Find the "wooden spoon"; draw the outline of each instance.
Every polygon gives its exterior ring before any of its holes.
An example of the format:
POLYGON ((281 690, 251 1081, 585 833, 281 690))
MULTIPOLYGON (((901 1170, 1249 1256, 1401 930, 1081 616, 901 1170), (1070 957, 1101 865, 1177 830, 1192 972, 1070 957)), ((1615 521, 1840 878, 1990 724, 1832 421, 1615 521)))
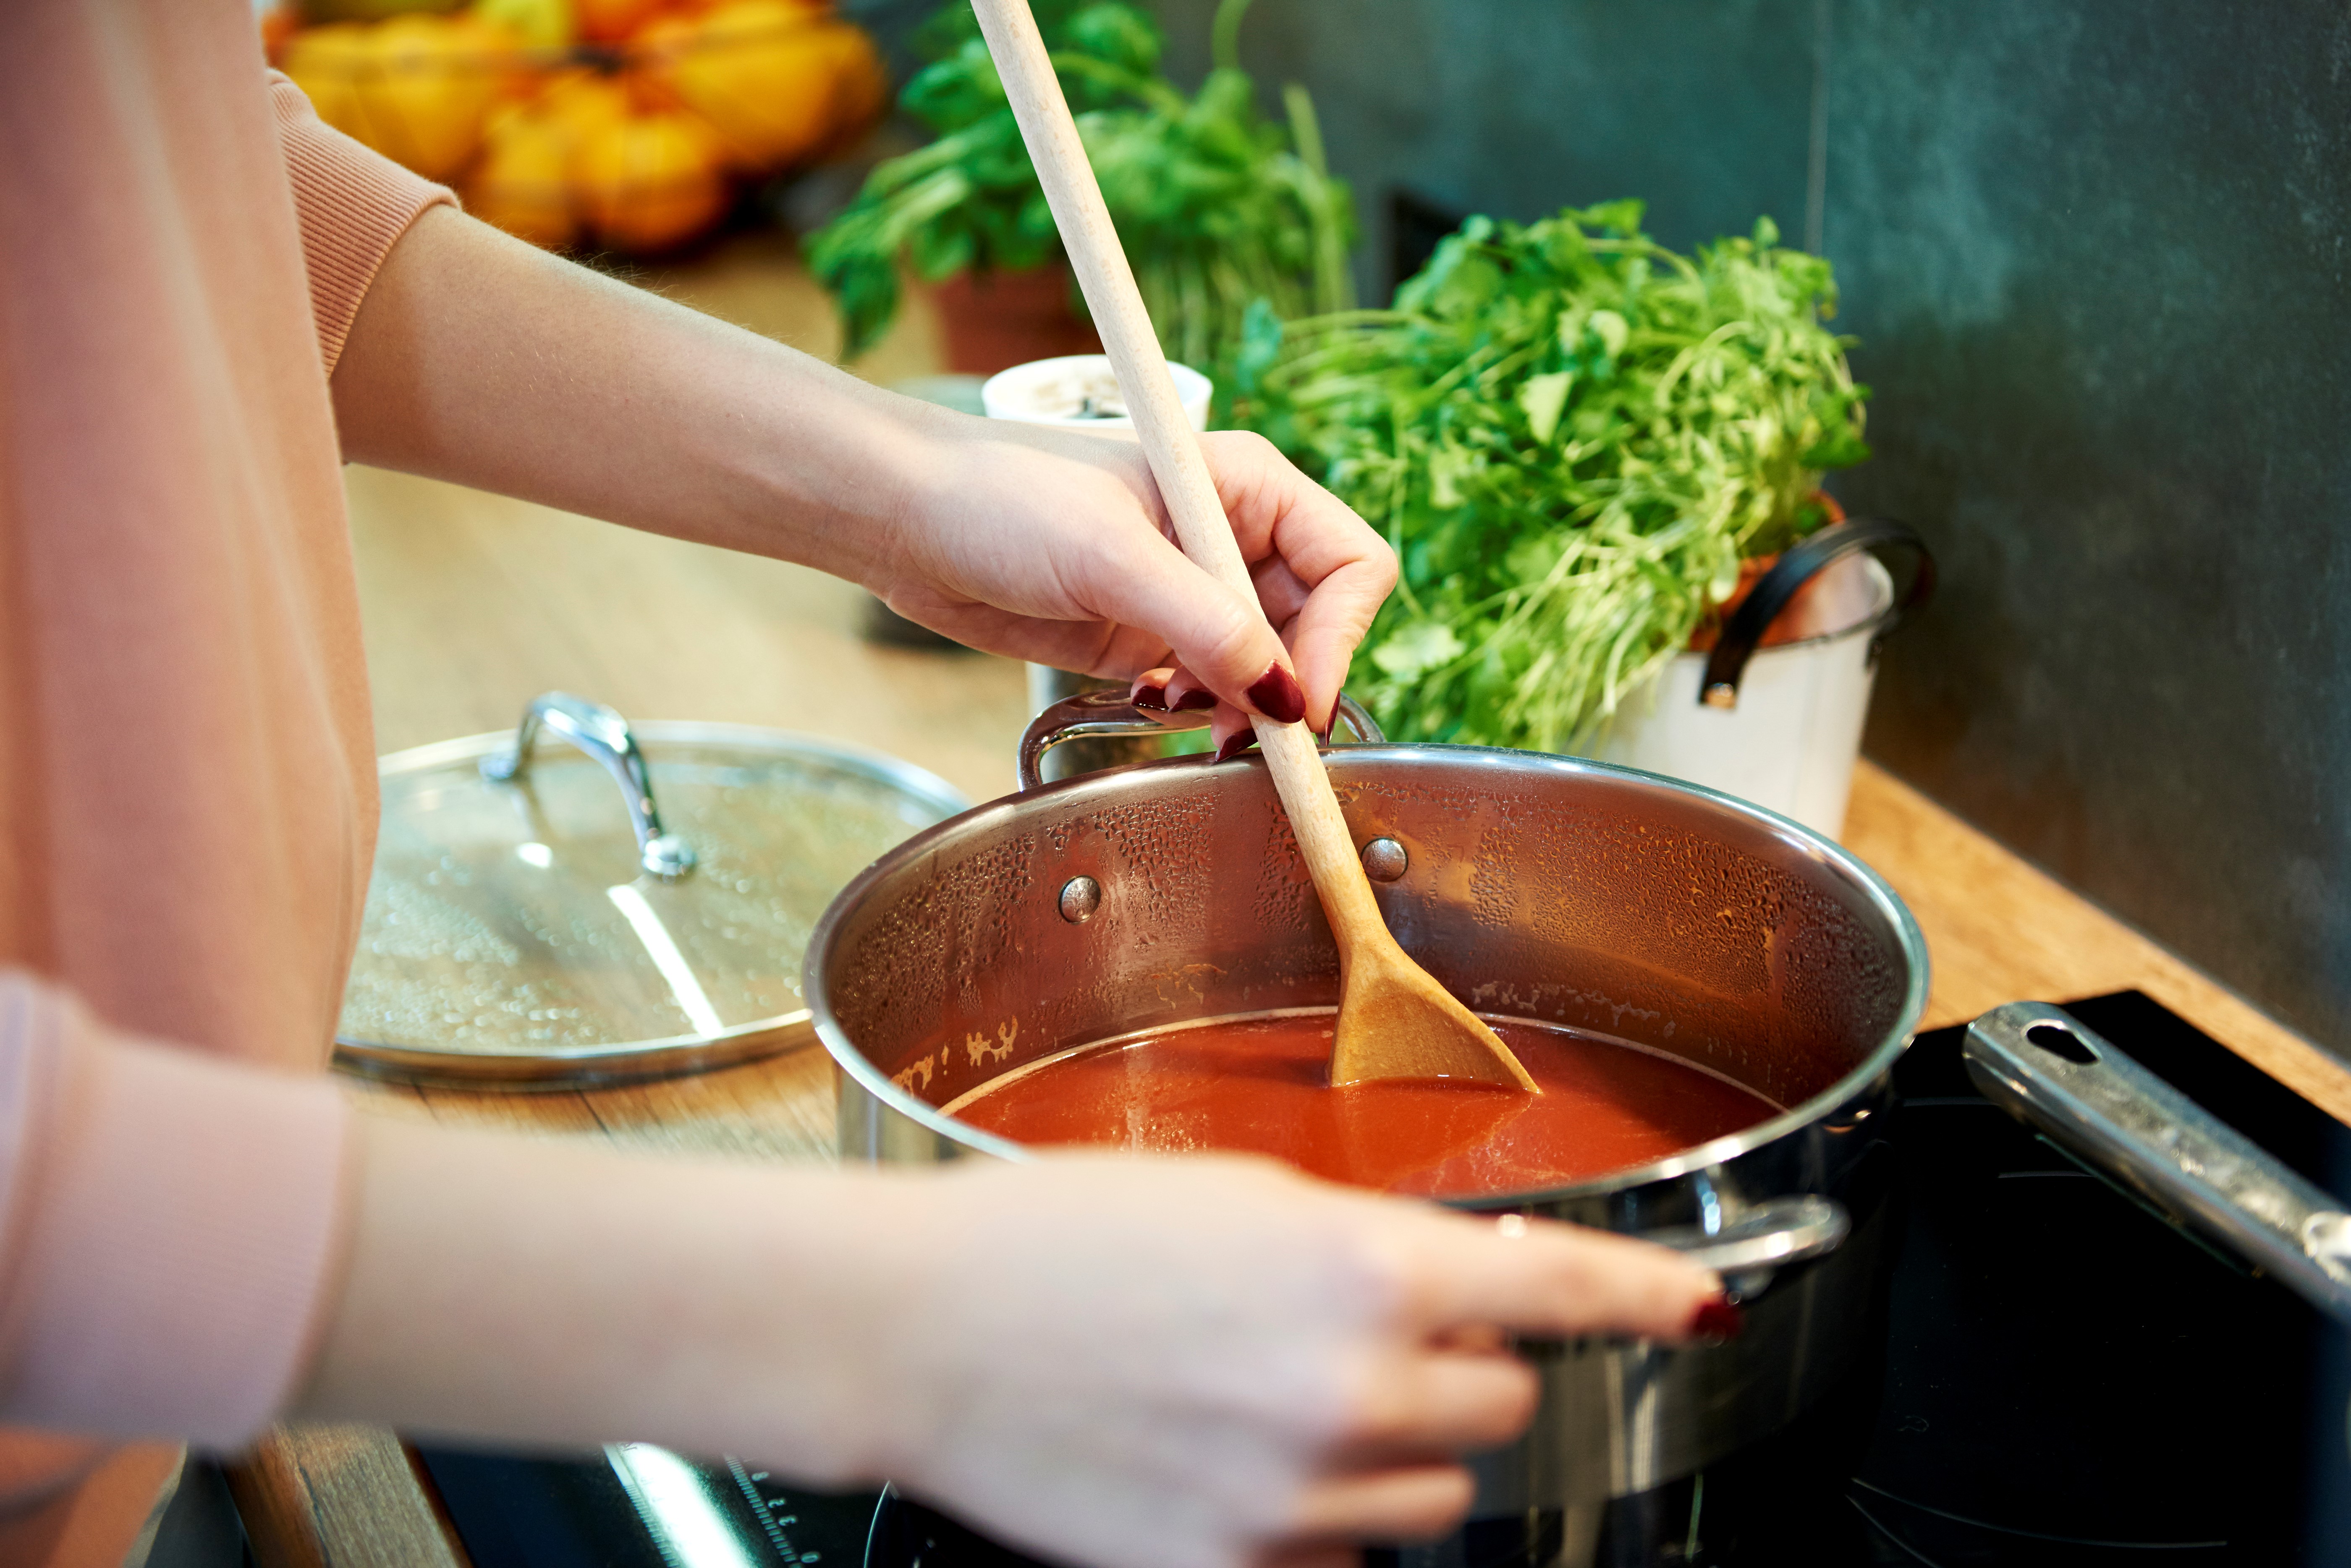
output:
MULTIPOLYGON (((1259 600, 1177 393, 1027 0, 973 0, 977 17, 1152 470, 1186 555, 1252 605, 1259 600)), ((1315 744, 1302 722, 1281 724, 1259 715, 1251 722, 1337 941, 1343 981, 1331 1072, 1334 1085, 1378 1079, 1468 1077, 1537 1093, 1534 1079, 1492 1032, 1402 950, 1384 925, 1315 744)))

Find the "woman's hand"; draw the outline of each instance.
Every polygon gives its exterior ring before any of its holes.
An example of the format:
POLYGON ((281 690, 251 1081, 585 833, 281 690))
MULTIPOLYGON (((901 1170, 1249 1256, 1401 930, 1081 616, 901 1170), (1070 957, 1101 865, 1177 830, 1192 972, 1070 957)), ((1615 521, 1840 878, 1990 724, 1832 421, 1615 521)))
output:
POLYGON ((1499 1349, 1503 1334, 1620 1334, 1676 1341, 1737 1324, 1713 1275, 1663 1248, 1560 1225, 1480 1220, 1330 1186, 1256 1159, 1081 1155, 884 1175, 660 1159, 561 1139, 521 1139, 361 1116, 354 1220, 341 1287, 322 1303, 319 1349, 293 1418, 369 1421, 481 1442, 544 1447, 640 1439, 700 1454, 736 1454, 819 1486, 893 1480, 1019 1546, 1092 1568, 1225 1568, 1311 1562, 1342 1542, 1437 1534, 1460 1519, 1472 1495, 1458 1454, 1505 1441, 1526 1424, 1537 1396, 1532 1372, 1499 1349))
POLYGON ((899 1485, 1024 1548, 1102 1568, 1220 1568, 1362 1541, 1426 1539, 1457 1525, 1471 1501, 1471 1481, 1458 1455, 1509 1441, 1531 1418, 1539 1388, 1532 1369, 1499 1348, 1503 1329, 1559 1337, 1602 1332, 1681 1341, 1701 1323, 1735 1323, 1713 1275, 1667 1251, 1622 1238, 1541 1222, 1481 1220, 1314 1182, 1258 1160, 1066 1156, 1029 1166, 964 1169, 925 1184, 918 1279, 903 1329, 873 1369, 904 1426, 886 1444, 899 1485))
POLYGON ((1142 680, 1146 699, 1170 704, 1222 699, 1219 736, 1244 731, 1248 711, 1327 727, 1351 654, 1396 577, 1391 552, 1364 522, 1251 434, 1209 434, 1202 444, 1277 639, 1250 607, 1182 556, 1136 442, 963 416, 881 390, 798 352, 551 256, 447 208, 426 212, 393 248, 369 290, 330 382, 345 457, 497 491, 664 534, 799 562, 866 584, 903 614, 971 645, 1081 671, 1142 680))
POLYGON ((1256 587, 1258 604, 1248 604, 1184 556, 1136 442, 1000 422, 961 421, 933 435, 934 452, 886 549, 876 556, 868 585, 899 613, 968 645, 1086 673, 1134 680, 1144 706, 1206 706, 1219 701, 1218 738, 1245 728, 1249 712, 1327 730, 1352 654, 1396 578, 1394 553, 1356 514, 1252 433, 1204 435, 1201 445, 1256 587))

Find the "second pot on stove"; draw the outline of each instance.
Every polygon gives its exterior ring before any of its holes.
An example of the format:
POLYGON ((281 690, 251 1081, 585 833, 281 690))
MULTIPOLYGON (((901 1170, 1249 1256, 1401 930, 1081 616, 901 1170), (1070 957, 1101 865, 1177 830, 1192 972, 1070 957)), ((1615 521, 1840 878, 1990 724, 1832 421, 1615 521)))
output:
MULTIPOLYGON (((1332 779, 1391 929, 1435 976, 1481 1012, 1565 1025, 1679 1056, 1743 1084, 1786 1110, 1761 1125, 1648 1165, 1564 1188, 1458 1200, 1455 1208, 1546 1216, 1678 1242, 1721 1270, 1747 1300, 1748 1330, 1732 1345, 1677 1349, 1597 1340, 1535 1348, 1544 1397, 1527 1437, 1478 1461, 1479 1518, 1554 1510, 1595 1520, 1604 1503, 1685 1476, 1791 1422, 1840 1380, 1861 1353, 1891 1218, 1875 1119, 1891 1102, 1890 1071, 1924 1010, 1928 962, 1919 932, 1896 898, 1870 870, 1818 835, 1719 793, 1601 764, 1520 752, 1366 743, 1332 754, 1332 779)), ((1037 787, 1037 758, 1057 738, 1143 721, 1114 693, 1078 697, 1040 717, 1023 746, 1024 793, 974 809, 907 841, 843 889, 810 940, 805 990, 820 1035, 840 1064, 840 1129, 844 1159, 929 1162, 965 1157, 1025 1158, 1025 1150, 940 1114, 965 1091, 1067 1046, 1175 1023, 1336 1002, 1336 952, 1293 838, 1261 765, 1172 759, 1037 787)))

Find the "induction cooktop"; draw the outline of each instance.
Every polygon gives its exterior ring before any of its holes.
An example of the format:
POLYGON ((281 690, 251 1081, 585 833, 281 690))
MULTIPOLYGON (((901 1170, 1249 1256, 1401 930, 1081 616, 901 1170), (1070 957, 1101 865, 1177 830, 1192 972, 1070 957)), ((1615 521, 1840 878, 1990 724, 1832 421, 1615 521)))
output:
MULTIPOLYGON (((1966 1078, 1958 1028, 1921 1034, 1896 1071, 1904 1101, 1890 1133, 1901 1169, 1903 1231, 1884 1303, 1884 1355, 1793 1427, 1685 1480, 1610 1505, 1597 1546, 1573 1552, 1604 1568, 2274 1568, 2351 1564, 2351 1340, 2287 1290, 2207 1248, 1982 1100, 1966 1078)), ((475 1568, 1019 1568, 1029 1562, 947 1518, 883 1492, 821 1493, 736 1461, 693 1461, 661 1449, 622 1444, 597 1455, 549 1459, 427 1449, 418 1455, 475 1568)), ((2138 992, 2066 1003, 2082 1022, 2328 1191, 2351 1200, 2351 1131, 2138 992)), ((1538 1516, 1476 1524, 1442 1544, 1367 1552, 1367 1568, 1552 1568, 1564 1561, 1559 1521, 1538 1516)))

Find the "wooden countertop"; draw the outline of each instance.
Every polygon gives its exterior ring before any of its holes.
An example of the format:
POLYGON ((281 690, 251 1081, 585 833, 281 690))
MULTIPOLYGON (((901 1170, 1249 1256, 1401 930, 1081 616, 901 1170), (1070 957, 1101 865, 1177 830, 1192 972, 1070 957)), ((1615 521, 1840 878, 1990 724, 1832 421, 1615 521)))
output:
MULTIPOLYGON (((348 479, 381 751, 510 726, 529 696, 556 687, 598 697, 632 718, 727 720, 849 739, 928 767, 978 800, 1010 788, 1010 745, 1028 718, 1020 666, 984 655, 886 649, 862 639, 862 593, 814 572, 646 535, 432 482, 354 467, 348 479)), ((1898 890, 1925 930, 1934 970, 1928 1027, 1957 1023, 2009 999, 2061 1000, 2137 987, 2337 1116, 2351 1122, 2351 1071, 1876 767, 1864 763, 1856 778, 1844 841, 1898 890)), ((815 1049, 697 1076, 625 1087, 507 1096, 349 1082, 350 1095, 367 1112, 774 1159, 832 1158, 832 1072, 815 1049)), ((440 1568, 465 1561, 392 1435, 364 1428, 280 1430, 233 1474, 262 1568, 284 1564, 440 1568)), ((677 297, 820 354, 835 341, 821 297, 775 241, 752 241, 653 283, 677 297)), ((936 327, 920 299, 863 370, 886 383, 935 368, 936 327)))

